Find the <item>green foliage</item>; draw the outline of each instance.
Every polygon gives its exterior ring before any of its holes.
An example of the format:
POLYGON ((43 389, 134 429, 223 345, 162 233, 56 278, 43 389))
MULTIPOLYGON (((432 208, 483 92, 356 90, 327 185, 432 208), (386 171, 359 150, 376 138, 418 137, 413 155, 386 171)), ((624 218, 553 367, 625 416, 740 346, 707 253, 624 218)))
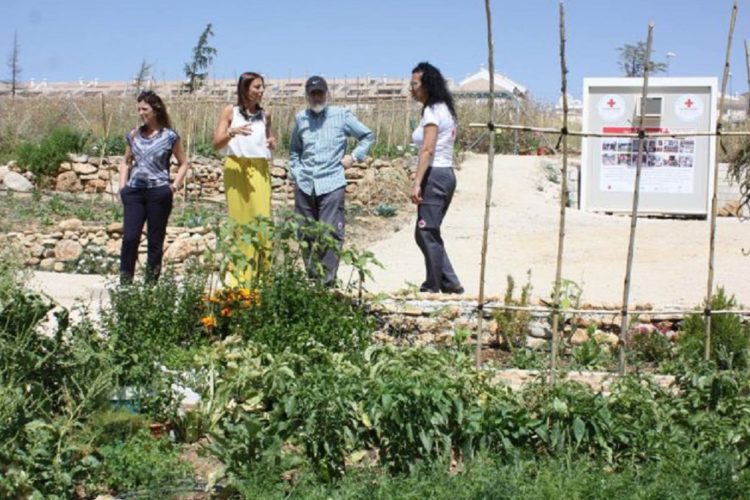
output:
POLYGON ((123 134, 116 134, 105 137, 98 137, 93 143, 90 150, 93 155, 124 155, 127 147, 127 142, 123 134))
POLYGON ((52 306, 45 297, 18 287, 6 291, 0 306, 0 497, 7 498, 67 498, 72 497, 77 482, 86 478, 97 465, 90 453, 90 448, 75 438, 87 415, 105 405, 112 386, 114 371, 100 339, 90 322, 85 319, 70 325, 66 309, 55 313, 56 327, 42 326, 42 321, 52 306))
POLYGON ((170 442, 168 438, 153 438, 147 429, 142 429, 122 443, 115 443, 104 446, 100 449, 102 461, 102 466, 94 482, 104 484, 110 489, 120 493, 141 490, 149 494, 178 485, 182 481, 190 477, 190 470, 188 464, 182 461, 179 456, 179 448, 170 442))
POLYGON ((395 216, 399 208, 395 205, 390 204, 382 202, 375 207, 375 214, 382 217, 386 217, 386 218, 395 216))
MULTIPOLYGON (((710 358, 722 368, 744 368, 748 366, 748 348, 750 344, 750 332, 747 325, 743 324, 740 316, 733 314, 720 314, 712 316, 711 329, 711 349, 710 358)), ((682 331, 678 338, 679 353, 690 360, 703 360, 705 339, 705 320, 702 314, 696 313, 687 316, 682 326, 682 331)), ((717 291, 712 297, 711 310, 730 310, 737 307, 737 302, 734 295, 728 295, 722 286, 717 291)))
POLYGON ((211 138, 204 137, 196 141, 193 146, 193 153, 200 156, 208 158, 220 158, 219 152, 214 149, 213 144, 211 138))
POLYGON ((8 194, 0 198, 0 231, 14 231, 21 227, 52 226, 65 219, 76 218, 85 222, 95 222, 103 225, 122 220, 122 204, 103 196, 96 196, 83 198, 72 196, 66 193, 43 193, 39 191, 34 191, 30 199, 27 195, 8 194))
POLYGON ((649 60, 648 57, 654 54, 646 54, 647 47, 646 42, 638 41, 635 45, 627 44, 617 48, 618 54, 618 63, 625 77, 644 77, 647 59, 650 65, 649 70, 650 75, 666 72, 667 67, 666 63, 649 60))
POLYGON ((119 387, 129 387, 136 393, 133 397, 138 401, 142 411, 163 419, 173 414, 175 402, 171 387, 171 375, 160 368, 169 355, 171 350, 200 343, 202 336, 199 320, 201 315, 200 304, 207 278, 206 271, 190 266, 179 283, 174 274, 167 271, 156 284, 145 281, 115 287, 110 290, 110 307, 102 311, 102 321, 109 335, 108 344, 113 361, 119 369, 118 381, 119 387))
POLYGON ((217 53, 216 49, 208 45, 209 38, 213 36, 212 25, 210 22, 204 29, 200 36, 196 46, 192 50, 192 60, 184 65, 184 70, 187 80, 185 84, 185 88, 187 92, 192 93, 201 88, 208 74, 208 69, 213 59, 217 53))
MULTIPOLYGON (((493 314, 494 318, 498 325, 496 342, 499 344, 502 338, 505 344, 512 350, 525 345, 526 335, 528 331, 531 318, 530 312, 521 310, 520 311, 503 309, 498 311, 493 314)), ((507 284, 504 299, 504 305, 509 306, 528 307, 531 293, 531 271, 527 270, 527 282, 521 289, 521 294, 518 300, 514 298, 515 281, 511 275, 507 275, 507 284)))
POLYGON ((65 127, 61 127, 54 130, 37 144, 31 143, 24 143, 18 149, 18 163, 33 173, 41 180, 53 175, 57 172, 61 163, 67 160, 68 153, 82 153, 88 140, 87 135, 73 129, 65 127))
POLYGON ((409 146, 395 145, 390 145, 386 142, 379 141, 369 150, 369 155, 374 158, 383 158, 390 159, 402 157, 409 148, 409 146))
POLYGON ((580 345, 573 348, 572 353, 573 362, 572 367, 576 369, 581 369, 598 370, 606 367, 611 358, 611 353, 607 347, 592 337, 590 337, 580 345))
POLYGON ((512 355, 511 362, 511 366, 516 369, 535 370, 539 370, 544 368, 545 362, 538 352, 527 347, 514 349, 512 355))
POLYGON ((658 363, 672 358, 672 346, 669 340, 659 331, 641 332, 635 331, 630 339, 628 348, 630 353, 636 362, 647 362, 658 363))

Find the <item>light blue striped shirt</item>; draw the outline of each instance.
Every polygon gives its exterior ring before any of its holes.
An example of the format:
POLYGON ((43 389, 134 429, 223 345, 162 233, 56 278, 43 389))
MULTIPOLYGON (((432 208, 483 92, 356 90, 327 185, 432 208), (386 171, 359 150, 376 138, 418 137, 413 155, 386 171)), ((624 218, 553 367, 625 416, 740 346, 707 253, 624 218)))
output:
POLYGON ((341 160, 345 154, 348 137, 354 137, 359 142, 351 154, 357 161, 363 160, 374 142, 374 133, 359 121, 349 109, 339 107, 329 106, 318 115, 307 109, 298 113, 295 118, 295 125, 291 136, 290 153, 290 172, 292 179, 306 195, 321 195, 326 194, 346 185, 344 170, 341 160))

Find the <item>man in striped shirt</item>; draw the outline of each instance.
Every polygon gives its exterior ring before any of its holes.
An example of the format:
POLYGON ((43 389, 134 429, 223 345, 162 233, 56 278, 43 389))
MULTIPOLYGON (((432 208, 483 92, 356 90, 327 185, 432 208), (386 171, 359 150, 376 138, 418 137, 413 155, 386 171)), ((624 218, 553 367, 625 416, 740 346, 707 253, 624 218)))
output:
MULTIPOLYGON (((296 183, 295 196, 295 212, 307 218, 329 224, 339 249, 343 243, 345 231, 344 206, 346 181, 344 171, 356 162, 363 161, 374 141, 374 133, 359 121, 349 109, 327 105, 328 89, 326 81, 320 75, 308 78, 305 86, 308 108, 296 115, 290 146, 290 172, 292 180, 296 183), (350 154, 345 154, 348 136, 357 139, 357 145, 350 154)), ((316 256, 326 272, 322 282, 327 286, 334 284, 339 263, 338 252, 329 248, 316 256)), ((306 257, 310 277, 318 280, 317 265, 308 253, 306 257)), ((310 245, 314 244, 314 239, 309 235, 305 237, 310 245)))

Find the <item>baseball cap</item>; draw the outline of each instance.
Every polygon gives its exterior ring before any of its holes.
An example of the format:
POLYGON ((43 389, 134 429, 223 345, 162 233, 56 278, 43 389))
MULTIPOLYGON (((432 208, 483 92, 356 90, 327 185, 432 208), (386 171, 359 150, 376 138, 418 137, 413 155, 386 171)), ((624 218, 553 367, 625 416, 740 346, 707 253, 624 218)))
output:
POLYGON ((324 78, 319 76, 311 76, 307 81, 305 85, 305 92, 309 93, 313 91, 320 91, 327 92, 328 88, 327 84, 324 78))

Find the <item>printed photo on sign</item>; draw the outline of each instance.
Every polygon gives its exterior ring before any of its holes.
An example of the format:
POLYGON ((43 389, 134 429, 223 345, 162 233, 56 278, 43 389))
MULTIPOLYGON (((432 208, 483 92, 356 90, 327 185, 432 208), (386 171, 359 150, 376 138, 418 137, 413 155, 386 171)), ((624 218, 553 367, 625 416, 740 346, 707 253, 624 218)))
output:
POLYGON ((694 140, 691 138, 684 140, 680 142, 680 145, 679 152, 685 154, 693 154, 695 145, 694 140))
MULTIPOLYGON (((643 192, 660 193, 690 193, 694 191, 694 174, 696 141, 694 137, 684 138, 647 138, 643 140, 644 151, 640 155, 642 171, 641 188, 643 192)), ((612 192, 632 192, 634 187, 635 171, 638 164, 639 154, 638 148, 640 139, 608 138, 601 143, 599 174, 600 189, 612 192)), ((637 133, 637 127, 603 127, 603 132, 612 134, 637 133)), ((669 128, 649 128, 646 133, 671 133, 669 128)), ((692 132, 692 129, 672 130, 672 132, 692 132)))
POLYGON ((680 155, 679 160, 679 165, 680 167, 689 168, 693 168, 693 156, 691 155, 680 155))

